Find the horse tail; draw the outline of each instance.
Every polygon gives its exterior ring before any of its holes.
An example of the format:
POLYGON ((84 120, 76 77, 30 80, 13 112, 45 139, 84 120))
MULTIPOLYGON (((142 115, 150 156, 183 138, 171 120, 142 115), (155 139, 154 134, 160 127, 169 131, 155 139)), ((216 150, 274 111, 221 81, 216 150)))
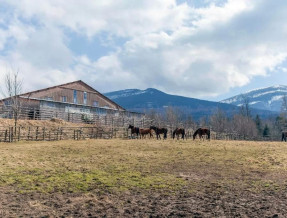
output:
POLYGON ((199 129, 198 129, 194 132, 193 136, 193 140, 195 140, 195 138, 198 133, 199 129))
POLYGON ((209 128, 207 132, 208 138, 210 141, 210 132, 209 128))
POLYGON ((185 135, 185 129, 183 129, 182 134, 182 139, 184 139, 185 135))

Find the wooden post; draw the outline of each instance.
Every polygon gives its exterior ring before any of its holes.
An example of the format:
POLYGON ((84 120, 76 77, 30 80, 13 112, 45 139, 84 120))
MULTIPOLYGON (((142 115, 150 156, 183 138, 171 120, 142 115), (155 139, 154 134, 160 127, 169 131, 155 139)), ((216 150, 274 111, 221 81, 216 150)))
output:
POLYGON ((5 133, 4 143, 5 142, 7 142, 8 130, 6 128, 5 133))
POLYGON ((62 133, 63 131, 61 127, 60 132, 60 140, 62 140, 62 133))
POLYGON ((14 129, 15 128, 11 127, 11 141, 9 142, 13 142, 14 138, 14 129))
POLYGON ((18 140, 19 142, 21 138, 20 137, 21 132, 20 131, 20 127, 18 127, 18 140))
POLYGON ((45 139, 45 126, 43 129, 43 142, 45 139))
POLYGON ((37 142, 38 138, 38 133, 39 127, 37 127, 36 130, 36 136, 35 137, 37 138, 35 138, 37 142))
POLYGON ((29 141, 30 137, 30 126, 28 129, 28 133, 27 138, 29 141))
POLYGON ((58 141, 59 132, 59 128, 58 126, 57 132, 56 136, 57 135, 56 141, 57 139, 58 141))
POLYGON ((114 132, 114 125, 113 116, 112 119, 112 137, 110 138, 113 138, 114 132))

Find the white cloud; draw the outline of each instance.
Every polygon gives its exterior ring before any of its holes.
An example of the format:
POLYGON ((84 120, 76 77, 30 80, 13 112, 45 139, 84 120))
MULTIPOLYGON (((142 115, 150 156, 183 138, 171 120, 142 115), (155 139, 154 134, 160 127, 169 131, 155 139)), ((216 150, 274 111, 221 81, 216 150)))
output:
POLYGON ((204 7, 195 6, 185 3, 177 4, 175 0, 119 1, 80 1, 48 0, 44 1, 28 0, 19 1, 13 0, 0 0, 0 5, 5 4, 10 11, 5 14, 0 15, 0 62, 18 67, 25 78, 29 78, 28 84, 29 89, 58 84, 76 79, 82 79, 102 91, 106 91, 129 88, 144 88, 153 87, 172 93, 195 97, 215 96, 227 92, 230 88, 243 86, 249 83, 252 78, 265 75, 280 67, 287 57, 287 32, 286 15, 287 3, 281 1, 255 0, 204 1, 204 7), (67 30, 83 36, 92 41, 96 37, 101 37, 103 33, 107 36, 107 46, 115 46, 114 51, 96 60, 89 56, 75 53, 69 46, 70 35, 67 30), (123 44, 113 44, 108 41, 119 38, 125 40, 123 44), (12 38, 15 42, 7 48, 7 42, 12 38), (4 19, 7 27, 1 28, 4 19))

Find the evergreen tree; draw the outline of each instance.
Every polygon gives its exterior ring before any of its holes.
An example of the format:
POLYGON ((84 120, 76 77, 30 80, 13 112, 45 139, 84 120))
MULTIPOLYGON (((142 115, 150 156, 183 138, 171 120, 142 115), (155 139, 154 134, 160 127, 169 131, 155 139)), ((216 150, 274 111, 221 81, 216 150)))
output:
POLYGON ((255 123, 258 131, 258 134, 261 135, 262 133, 262 123, 260 118, 258 114, 257 114, 255 119, 255 123))
POLYGON ((265 124, 265 126, 263 130, 263 137, 269 136, 270 134, 270 130, 267 124, 265 124))

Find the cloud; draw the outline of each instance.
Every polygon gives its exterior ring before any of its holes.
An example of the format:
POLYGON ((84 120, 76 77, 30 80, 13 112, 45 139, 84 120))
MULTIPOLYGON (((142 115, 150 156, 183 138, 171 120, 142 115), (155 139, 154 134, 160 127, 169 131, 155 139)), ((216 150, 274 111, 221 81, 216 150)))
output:
MULTIPOLYGON (((280 1, 258 0, 231 0, 227 1, 217 0, 205 0, 200 3, 170 0, 126 1, 122 0, 90 1, 79 2, 74 0, 68 2, 61 0, 48 0, 40 3, 35 0, 25 0, 21 1, 11 0, 0 0, 0 5, 5 6, 5 12, 0 10, 0 62, 7 65, 12 65, 19 69, 27 79, 28 89, 33 89, 58 84, 76 79, 81 79, 92 85, 100 91, 109 91, 128 88, 143 88, 154 87, 170 93, 194 97, 208 97, 215 96, 228 92, 231 88, 244 86, 250 82, 252 78, 269 74, 276 70, 285 68, 280 66, 287 58, 287 31, 286 16, 287 3, 280 1), (110 51, 95 59, 88 54, 78 53, 69 44, 72 34, 80 35, 81 40, 98 41, 110 51)), ((72 41, 81 45, 81 41, 72 41)))

